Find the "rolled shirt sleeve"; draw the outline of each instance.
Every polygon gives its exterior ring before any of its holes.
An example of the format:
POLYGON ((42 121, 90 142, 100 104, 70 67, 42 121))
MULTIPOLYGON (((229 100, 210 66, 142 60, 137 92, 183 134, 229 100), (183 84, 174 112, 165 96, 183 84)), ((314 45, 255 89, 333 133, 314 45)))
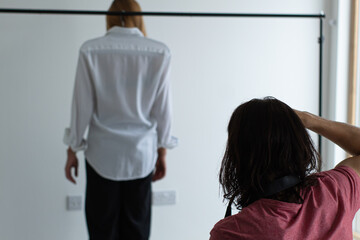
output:
POLYGON ((91 69, 85 52, 80 51, 76 74, 75 81, 72 104, 71 113, 70 127, 65 129, 64 135, 63 142, 70 147, 73 151, 77 151, 84 150, 87 148, 86 140, 84 138, 84 134, 89 123, 93 113, 94 103, 94 94, 92 82, 92 78, 91 69))
POLYGON ((158 144, 158 148, 163 148, 172 149, 178 145, 178 139, 171 135, 172 110, 171 105, 171 92, 169 76, 170 68, 170 60, 171 58, 170 53, 166 55, 165 54, 162 70, 160 77, 160 82, 158 90, 151 114, 154 119, 156 120, 157 124, 158 144))

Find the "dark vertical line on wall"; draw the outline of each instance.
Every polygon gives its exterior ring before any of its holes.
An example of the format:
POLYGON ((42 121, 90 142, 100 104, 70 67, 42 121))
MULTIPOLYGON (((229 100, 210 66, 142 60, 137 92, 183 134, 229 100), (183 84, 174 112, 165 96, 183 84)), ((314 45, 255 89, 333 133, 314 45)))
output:
MULTIPOLYGON (((323 92, 322 94, 323 86, 323 72, 322 74, 323 68, 323 44, 324 40, 323 31, 323 19, 321 18, 319 18, 319 23, 320 27, 319 32, 319 40, 318 38, 319 46, 319 112, 319 116, 322 116, 322 106, 323 92)), ((321 135, 318 135, 318 150, 321 155, 322 153, 322 139, 321 135)))

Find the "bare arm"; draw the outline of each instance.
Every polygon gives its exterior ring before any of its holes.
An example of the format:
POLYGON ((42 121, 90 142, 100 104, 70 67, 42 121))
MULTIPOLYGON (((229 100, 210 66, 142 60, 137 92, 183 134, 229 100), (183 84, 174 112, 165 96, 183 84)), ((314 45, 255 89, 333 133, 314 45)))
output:
POLYGON ((360 155, 360 128, 344 123, 332 121, 322 118, 307 112, 302 112, 296 111, 298 115, 301 119, 306 128, 307 128, 325 137, 338 145, 351 155, 360 155))
POLYGON ((305 127, 325 137, 335 143, 351 155, 355 156, 342 161, 338 166, 343 165, 348 166, 352 168, 360 174, 360 128, 345 123, 337 122, 333 121, 322 118, 307 112, 295 111, 301 119, 305 127))

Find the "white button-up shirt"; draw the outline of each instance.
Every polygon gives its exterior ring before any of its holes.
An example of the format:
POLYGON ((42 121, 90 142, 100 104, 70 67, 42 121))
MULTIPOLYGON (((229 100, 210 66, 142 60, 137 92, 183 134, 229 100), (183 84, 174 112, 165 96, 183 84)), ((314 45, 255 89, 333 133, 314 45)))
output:
POLYGON ((72 106, 70 128, 65 129, 64 143, 74 151, 85 150, 85 155, 89 164, 103 177, 112 180, 125 180, 136 179, 145 177, 153 171, 157 158, 157 149, 161 147, 166 148, 174 148, 177 144, 177 139, 170 135, 171 121, 169 70, 170 58, 170 51, 163 43, 146 38, 137 28, 130 28, 112 27, 105 36, 88 41, 83 44, 80 50, 75 82, 72 106), (87 126, 89 126, 87 140, 83 139, 87 126))

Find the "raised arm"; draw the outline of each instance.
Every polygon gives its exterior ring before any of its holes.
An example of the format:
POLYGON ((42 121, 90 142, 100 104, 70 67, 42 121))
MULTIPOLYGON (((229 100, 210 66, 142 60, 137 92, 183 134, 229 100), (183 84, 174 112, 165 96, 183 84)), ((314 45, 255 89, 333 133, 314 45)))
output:
POLYGON ((348 153, 354 156, 354 157, 346 159, 337 165, 345 165, 351 167, 356 170, 360 176, 360 128, 344 123, 328 120, 312 114, 307 112, 295 111, 301 119, 305 127, 325 137, 335 143, 343 149, 348 153))
POLYGON ((307 112, 296 111, 298 115, 301 119, 306 128, 315 132, 325 137, 338 145, 351 155, 360 155, 360 128, 344 123, 328 120, 317 116, 307 112))

